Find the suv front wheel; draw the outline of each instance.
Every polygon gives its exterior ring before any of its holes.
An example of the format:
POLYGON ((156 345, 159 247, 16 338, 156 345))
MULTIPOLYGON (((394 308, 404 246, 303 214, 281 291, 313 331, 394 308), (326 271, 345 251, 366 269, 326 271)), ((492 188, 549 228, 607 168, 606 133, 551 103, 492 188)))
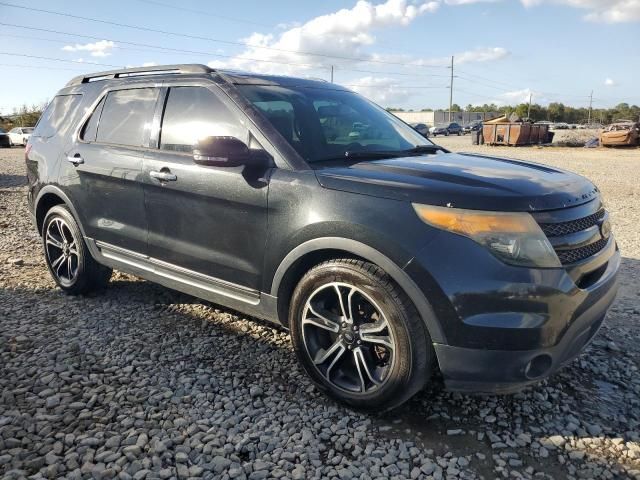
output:
POLYGON ((68 208, 62 205, 58 205, 51 208, 47 213, 43 223, 42 232, 42 239, 47 266, 55 281, 62 290, 71 295, 85 294, 104 287, 108 282, 112 274, 112 269, 97 263, 89 252, 77 223, 68 208))
POLYGON ((305 274, 294 291, 291 303, 289 322, 293 344, 300 362, 317 386, 334 397, 354 407, 370 411, 390 409, 404 402, 423 387, 430 375, 433 358, 430 339, 416 310, 406 295, 385 272, 375 265, 354 258, 323 262, 305 274))

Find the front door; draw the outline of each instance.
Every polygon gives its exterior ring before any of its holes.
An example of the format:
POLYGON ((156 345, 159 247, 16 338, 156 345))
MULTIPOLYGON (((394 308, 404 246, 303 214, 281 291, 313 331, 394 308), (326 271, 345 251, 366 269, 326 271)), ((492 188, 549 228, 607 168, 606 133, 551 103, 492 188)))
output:
POLYGON ((216 90, 217 86, 168 86, 158 142, 158 150, 149 152, 144 160, 145 200, 149 233, 148 248, 150 258, 167 263, 166 267, 182 269, 246 288, 259 290, 267 227, 267 199, 268 187, 267 172, 247 174, 245 167, 213 167, 197 165, 193 161, 192 148, 199 139, 209 136, 233 136, 251 145, 250 134, 231 105, 216 90))

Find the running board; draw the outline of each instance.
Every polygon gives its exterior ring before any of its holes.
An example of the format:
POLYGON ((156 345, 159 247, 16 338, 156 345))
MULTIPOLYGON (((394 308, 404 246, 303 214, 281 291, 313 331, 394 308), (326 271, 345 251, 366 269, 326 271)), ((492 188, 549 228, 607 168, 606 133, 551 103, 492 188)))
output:
POLYGON ((101 257, 107 260, 114 266, 147 279, 193 295, 217 301, 219 296, 247 304, 256 306, 260 303, 261 295, 259 291, 248 288, 196 272, 135 252, 100 241, 92 241, 101 257))

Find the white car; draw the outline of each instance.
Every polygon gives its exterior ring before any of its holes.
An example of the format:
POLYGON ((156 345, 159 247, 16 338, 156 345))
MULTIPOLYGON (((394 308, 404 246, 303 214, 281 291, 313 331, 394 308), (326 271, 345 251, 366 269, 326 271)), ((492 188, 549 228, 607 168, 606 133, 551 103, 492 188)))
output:
POLYGON ((27 142, 33 131, 33 127, 15 127, 8 132, 11 145, 21 145, 26 146, 27 142))

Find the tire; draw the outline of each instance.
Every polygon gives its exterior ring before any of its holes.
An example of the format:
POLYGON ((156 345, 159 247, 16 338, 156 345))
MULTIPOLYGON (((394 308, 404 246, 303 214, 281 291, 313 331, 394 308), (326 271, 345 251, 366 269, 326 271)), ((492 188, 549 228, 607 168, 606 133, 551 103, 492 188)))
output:
POLYGON ((367 411, 384 411, 399 406, 423 388, 430 376, 435 357, 431 345, 431 340, 420 316, 408 297, 388 275, 376 265, 355 259, 338 259, 324 262, 314 267, 305 274, 295 289, 290 303, 289 324, 293 346, 300 362, 318 388, 334 398, 355 408, 367 411), (339 298, 343 299, 341 308, 339 298))
POLYGON ((72 295, 78 295, 85 294, 102 289, 106 286, 112 274, 112 269, 97 263, 91 255, 87 247, 77 223, 68 208, 63 205, 56 205, 47 212, 42 226, 42 240, 47 266, 56 284, 66 293, 72 295))

